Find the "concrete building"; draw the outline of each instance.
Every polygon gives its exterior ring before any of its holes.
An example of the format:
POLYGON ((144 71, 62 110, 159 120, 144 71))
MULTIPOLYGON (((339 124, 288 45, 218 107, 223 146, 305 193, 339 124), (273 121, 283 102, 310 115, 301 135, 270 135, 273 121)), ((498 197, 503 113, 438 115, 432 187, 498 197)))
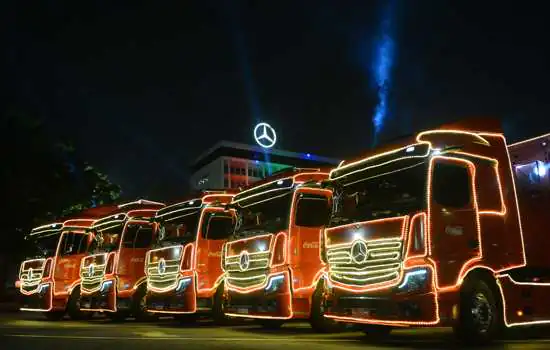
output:
POLYGON ((298 153, 275 149, 267 150, 261 147, 225 141, 221 141, 205 152, 191 165, 192 172, 190 185, 192 190, 232 188, 244 187, 276 172, 291 167, 309 168, 332 167, 339 165, 340 160, 315 155, 307 153, 298 153))

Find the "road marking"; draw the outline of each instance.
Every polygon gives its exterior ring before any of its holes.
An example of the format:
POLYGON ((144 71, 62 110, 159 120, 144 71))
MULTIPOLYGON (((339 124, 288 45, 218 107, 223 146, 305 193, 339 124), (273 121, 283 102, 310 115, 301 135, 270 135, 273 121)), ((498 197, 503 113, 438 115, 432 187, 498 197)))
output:
POLYGON ((272 338, 248 338, 218 337, 199 338, 193 337, 183 337, 175 336, 165 337, 167 336, 159 337, 126 337, 104 336, 90 336, 60 335, 47 335, 25 334, 7 334, 6 337, 31 338, 43 338, 62 339, 101 340, 162 340, 205 341, 221 341, 225 342, 230 341, 280 341, 303 342, 351 342, 356 340, 350 339, 330 339, 308 338, 290 338, 286 337, 272 338))

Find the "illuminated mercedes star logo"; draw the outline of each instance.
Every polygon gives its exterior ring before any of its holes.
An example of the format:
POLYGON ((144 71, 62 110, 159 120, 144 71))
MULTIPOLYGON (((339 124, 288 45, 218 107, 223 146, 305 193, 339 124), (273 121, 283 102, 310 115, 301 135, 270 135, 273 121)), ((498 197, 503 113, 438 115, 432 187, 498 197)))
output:
POLYGON ((264 148, 272 148, 275 144, 277 139, 275 131, 269 124, 263 122, 256 125, 254 129, 254 137, 257 144, 264 148))
POLYGON ((166 269, 166 263, 164 259, 162 257, 159 261, 158 266, 158 273, 161 275, 165 273, 166 269))
POLYGON ((33 270, 34 269, 30 268, 28 270, 28 277, 30 280, 33 276, 33 270))
POLYGON ((359 241, 354 242, 351 248, 351 255, 352 259, 355 263, 360 264, 364 263, 367 259, 368 257, 368 253, 367 246, 366 242, 362 240, 357 240, 359 241))
POLYGON ((250 264, 250 259, 249 255, 247 251, 243 251, 240 256, 239 262, 239 266, 241 270, 241 271, 245 271, 249 268, 250 264))
POLYGON ((95 269, 95 267, 93 263, 91 263, 88 267, 88 274, 90 277, 94 275, 95 269))

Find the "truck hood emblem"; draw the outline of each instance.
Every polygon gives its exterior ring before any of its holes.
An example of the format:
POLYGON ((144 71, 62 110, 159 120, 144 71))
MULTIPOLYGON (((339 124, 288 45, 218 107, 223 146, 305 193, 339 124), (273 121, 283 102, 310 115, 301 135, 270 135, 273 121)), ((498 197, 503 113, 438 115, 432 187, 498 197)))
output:
POLYGON ((93 277, 95 270, 95 268, 94 263, 91 263, 88 267, 88 275, 89 277, 93 277))
POLYGON ((353 244, 351 248, 351 257, 354 263, 358 264, 362 264, 363 263, 367 260, 368 256, 368 251, 366 242, 362 240, 358 240, 353 243, 353 244))
POLYGON ((240 255, 239 263, 239 267, 241 271, 245 271, 249 268, 250 264, 250 259, 249 255, 247 251, 243 251, 240 255))
POLYGON ((158 272, 161 276, 162 275, 166 272, 166 263, 163 257, 159 260, 158 267, 158 272))

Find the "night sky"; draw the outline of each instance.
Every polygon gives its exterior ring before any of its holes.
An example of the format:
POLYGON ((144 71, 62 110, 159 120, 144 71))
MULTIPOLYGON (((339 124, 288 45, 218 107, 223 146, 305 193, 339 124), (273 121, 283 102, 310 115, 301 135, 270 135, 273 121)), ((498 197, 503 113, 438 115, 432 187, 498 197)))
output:
POLYGON ((9 102, 27 107, 46 120, 50 132, 74 139, 78 151, 123 187, 125 197, 145 196, 163 199, 186 191, 189 165, 198 155, 221 139, 252 143, 252 128, 257 121, 267 121, 278 130, 279 148, 342 158, 355 157, 373 145, 373 119, 381 90, 386 100, 379 142, 465 116, 493 116, 502 118, 508 138, 515 139, 550 131, 549 69, 550 24, 544 2, 462 1, 275 1, 126 1, 36 1, 4 1, 1 8, 3 25, 7 25, 6 68, 3 81, 9 102), (376 73, 385 62, 387 77, 384 91, 377 88, 376 73), (385 27, 391 40, 383 36, 385 27))

